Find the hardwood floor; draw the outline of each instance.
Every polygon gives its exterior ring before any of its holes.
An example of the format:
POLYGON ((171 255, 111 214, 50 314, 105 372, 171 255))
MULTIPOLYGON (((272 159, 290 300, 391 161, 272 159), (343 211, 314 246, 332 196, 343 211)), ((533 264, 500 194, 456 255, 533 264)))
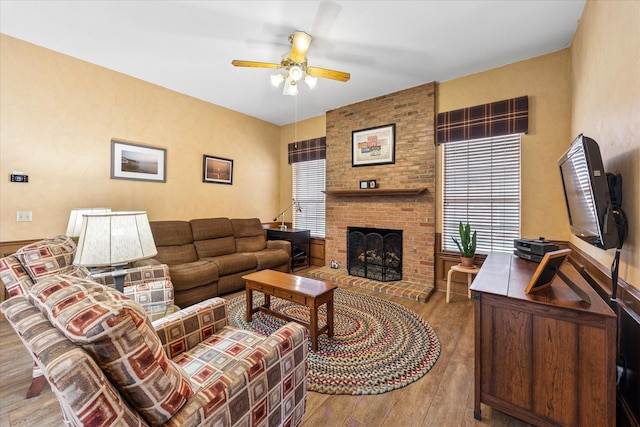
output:
MULTIPOLYGON (((423 378, 401 389, 378 395, 357 396, 327 395, 312 392, 308 393, 307 408, 302 427, 323 426, 367 427, 386 426, 526 426, 529 425, 483 405, 482 410, 483 421, 476 421, 473 417, 473 353, 474 349, 473 308, 471 301, 461 295, 452 295, 450 304, 446 304, 444 292, 435 292, 426 303, 421 303, 345 286, 340 286, 402 304, 423 316, 434 328, 441 342, 441 354, 436 364, 423 378)), ((30 399, 24 399, 31 379, 32 359, 8 323, 3 319, 0 324, 0 427, 27 426, 64 426, 57 401, 47 384, 40 396, 30 399)), ((238 293, 226 297, 235 297, 238 293)))

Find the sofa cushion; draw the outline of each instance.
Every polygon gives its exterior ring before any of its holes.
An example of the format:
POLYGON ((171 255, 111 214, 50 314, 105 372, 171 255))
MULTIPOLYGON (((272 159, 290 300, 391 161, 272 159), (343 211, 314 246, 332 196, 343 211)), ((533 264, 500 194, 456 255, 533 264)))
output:
POLYGON ((253 218, 251 219, 232 219, 231 221, 233 226, 234 234, 236 241, 236 252, 254 252, 262 250, 267 247, 266 242, 265 232, 259 219, 257 218, 253 218))
POLYGON ((175 292, 175 304, 181 308, 188 307, 201 302, 206 299, 212 298, 220 295, 219 288, 219 282, 216 282, 204 285, 187 289, 180 290, 179 292, 175 292))
POLYGON ((212 239, 233 236, 234 232, 231 222, 228 218, 224 218, 214 218, 194 219, 190 221, 194 241, 212 239))
POLYGON ((189 244, 193 242, 193 238, 189 222, 185 221, 151 221, 150 226, 156 246, 177 246, 189 244))
POLYGON ((170 267, 171 278, 175 291, 180 291, 212 283, 217 281, 219 277, 219 270, 217 265, 209 260, 203 260, 175 265, 170 267))
POLYGON ((234 253, 236 254, 224 255, 213 258, 206 258, 211 262, 217 265, 220 277, 257 268, 257 258, 251 254, 245 253, 234 253))
POLYGON ((257 266, 257 270, 270 269, 286 265, 288 271, 288 266, 290 259, 289 254, 285 251, 281 249, 265 249, 251 254, 256 257, 258 262, 257 266))
POLYGON ((15 255, 31 278, 35 282, 41 278, 56 274, 64 274, 73 275, 85 278, 90 276, 86 269, 72 265, 76 245, 72 238, 67 236, 57 236, 57 237, 45 239, 23 247, 18 250, 15 255))
POLYGON ((151 425, 159 425, 170 419, 182 406, 192 394, 189 377, 166 356, 161 343, 143 309, 136 303, 114 289, 100 285, 92 281, 61 275, 46 278, 36 283, 30 291, 30 299, 69 340, 81 346, 92 355, 98 365, 126 398, 151 425))
POLYGON ((153 258, 160 263, 169 265, 170 266, 185 263, 193 262, 198 260, 197 252, 193 243, 188 243, 190 244, 171 246, 157 246, 158 254, 153 258))
POLYGON ((32 280, 16 257, 11 255, 0 259, 0 281, 3 285, 10 296, 22 295, 27 293, 27 291, 33 284, 32 280))
POLYGON ((197 219, 190 221, 194 239, 194 244, 199 259, 235 253, 236 251, 235 239, 231 222, 228 218, 210 218, 208 219, 197 219))
POLYGON ((232 254, 236 252, 236 244, 233 236, 230 236, 221 238, 204 240, 193 242, 199 259, 210 257, 232 254))

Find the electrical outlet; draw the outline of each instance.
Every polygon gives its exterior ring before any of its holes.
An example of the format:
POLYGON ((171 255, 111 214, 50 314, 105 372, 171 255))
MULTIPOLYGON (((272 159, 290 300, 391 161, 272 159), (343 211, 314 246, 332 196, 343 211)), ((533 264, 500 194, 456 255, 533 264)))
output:
POLYGON ((16 221, 19 222, 31 222, 32 220, 32 211, 18 211, 16 217, 16 221))

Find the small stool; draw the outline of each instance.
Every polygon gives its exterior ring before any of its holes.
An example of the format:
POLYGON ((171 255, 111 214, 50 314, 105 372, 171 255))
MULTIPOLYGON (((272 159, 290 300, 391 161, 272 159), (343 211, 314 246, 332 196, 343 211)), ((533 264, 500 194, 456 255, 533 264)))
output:
POLYGON ((446 302, 449 303, 450 289, 451 283, 451 279, 453 272, 457 272, 466 273, 467 275, 468 293, 468 297, 471 298, 471 293, 470 288, 472 281, 473 276, 479 272, 479 268, 475 267, 464 267, 459 264, 457 265, 453 265, 450 269, 448 273, 447 279, 446 302))

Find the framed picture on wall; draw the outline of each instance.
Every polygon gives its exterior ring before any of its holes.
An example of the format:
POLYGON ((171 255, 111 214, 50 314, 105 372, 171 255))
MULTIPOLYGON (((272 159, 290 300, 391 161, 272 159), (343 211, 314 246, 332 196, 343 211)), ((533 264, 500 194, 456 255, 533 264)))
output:
POLYGON ((212 183, 227 184, 232 185, 233 171, 233 160, 229 159, 205 155, 203 157, 203 182, 212 183))
POLYGON ((111 179, 117 179, 136 180, 158 182, 166 182, 166 149, 151 147, 134 143, 112 139, 111 144, 111 179))
POLYGON ((387 164, 391 164, 395 163, 395 124, 390 124, 382 126, 355 131, 352 131, 352 166, 365 166, 387 164))

